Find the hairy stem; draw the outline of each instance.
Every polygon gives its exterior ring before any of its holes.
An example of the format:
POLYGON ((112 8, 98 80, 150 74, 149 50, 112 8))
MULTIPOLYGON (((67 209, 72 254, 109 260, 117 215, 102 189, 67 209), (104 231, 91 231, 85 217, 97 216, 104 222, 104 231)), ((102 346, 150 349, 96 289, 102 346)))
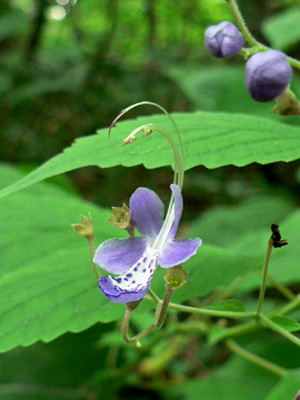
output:
POLYGON ((250 32, 241 13, 237 3, 236 0, 227 0, 227 2, 233 14, 240 29, 248 43, 255 47, 259 46, 260 47, 267 49, 267 46, 265 46, 257 41, 254 37, 250 32))
POLYGON ((169 305, 171 298, 173 294, 173 290, 169 289, 167 289, 166 294, 163 301, 161 309, 156 326, 159 330, 161 328, 165 320, 169 305))
POLYGON ((126 307, 125 313, 121 328, 122 336, 125 342, 129 344, 132 344, 137 342, 144 337, 149 333, 155 328, 155 324, 154 323, 150 325, 150 326, 140 333, 132 337, 129 337, 128 332, 130 317, 132 312, 133 311, 126 307))
MULTIPOLYGON (((237 24, 239 27, 245 38, 249 44, 261 51, 266 51, 271 50, 271 48, 257 41, 248 28, 237 4, 236 0, 226 0, 236 20, 237 24)), ((291 65, 299 69, 300 69, 300 61, 292 57, 287 57, 288 60, 291 65)))

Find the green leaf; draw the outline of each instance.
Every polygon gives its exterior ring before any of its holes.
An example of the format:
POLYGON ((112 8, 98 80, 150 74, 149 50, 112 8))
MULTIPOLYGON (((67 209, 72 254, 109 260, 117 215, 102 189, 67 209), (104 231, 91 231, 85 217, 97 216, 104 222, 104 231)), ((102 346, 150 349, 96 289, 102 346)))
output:
POLYGON ((295 320, 290 318, 279 316, 275 316, 271 318, 270 318, 273 322, 280 326, 284 329, 289 332, 294 332, 300 330, 300 324, 295 320))
MULTIPOLYGON (((243 166, 255 162, 265 164, 280 161, 290 161, 300 158, 300 129, 277 122, 253 116, 195 112, 197 113, 188 113, 174 114, 174 118, 182 135, 186 160, 186 170, 202 164, 208 168, 215 168, 227 165, 243 166)), ((140 137, 135 143, 126 147, 121 147, 122 141, 132 130, 141 125, 152 122, 168 127, 173 131, 165 116, 156 115, 122 122, 113 129, 111 138, 107 140, 107 129, 102 129, 95 135, 78 139, 75 143, 61 154, 51 159, 39 168, 18 182, 0 192, 0 197, 12 193, 50 177, 82 167, 94 165, 104 168, 120 165, 129 167, 142 164, 147 168, 155 168, 173 164, 173 155, 168 143, 157 133, 145 138, 140 137)))
POLYGON ((229 248, 233 244, 235 240, 241 240, 242 235, 246 235, 251 232, 255 233, 263 228, 268 228, 275 222, 280 224, 291 212, 295 210, 295 206, 286 198, 274 196, 259 196, 250 198, 238 205, 234 206, 220 206, 210 210, 203 214, 200 219, 193 224, 193 228, 190 233, 191 237, 201 235, 202 242, 229 248))
POLYGON ((263 22, 262 27, 263 32, 273 47, 280 50, 284 50, 300 41, 299 21, 300 19, 300 7, 294 7, 288 9, 280 14, 273 16, 267 19, 263 22))
MULTIPOLYGON (((38 340, 49 341, 68 331, 79 332, 98 322, 108 322, 120 318, 125 307, 107 301, 100 292, 92 269, 87 241, 72 230, 71 222, 80 222, 80 215, 91 212, 95 226, 97 244, 110 237, 118 235, 119 231, 111 226, 106 220, 110 213, 84 201, 78 200, 68 193, 54 186, 43 183, 25 192, 19 193, 2 200, 0 211, 1 226, 0 237, 0 289, 1 293, 0 312, 1 327, 0 336, 0 351, 3 352, 19 345, 30 345, 38 340)), ((0 184, 20 178, 20 174, 11 168, 0 166, 0 184)))
MULTIPOLYGON (((288 245, 284 247, 273 249, 269 269, 269 274, 282 284, 290 284, 294 282, 298 282, 300 278, 299 269, 299 252, 300 232, 299 228, 300 224, 300 211, 298 210, 287 217, 279 226, 281 234, 283 239, 287 239, 288 245)), ((232 252, 246 256, 262 254, 261 255, 262 260, 265 255, 268 241, 271 235, 271 230, 266 228, 245 235, 235 242, 229 247, 232 252)), ((256 278, 250 279, 246 287, 247 289, 252 288, 260 284, 261 278, 256 278)))
POLYGON ((253 365, 247 361, 237 357, 234 358, 216 371, 211 373, 209 377, 193 380, 188 383, 169 389, 164 392, 164 399, 168 400, 179 398, 183 400, 198 400, 202 398, 206 400, 253 400, 253 393, 256 393, 258 399, 265 399, 265 397, 277 381, 273 374, 253 365))
POLYGON ((266 400, 290 400, 294 399, 296 395, 300 388, 300 371, 299 369, 297 370, 292 372, 288 374, 280 380, 280 381, 270 393, 267 397, 266 400))
MULTIPOLYGON (((226 207, 218 207, 204 215, 197 221, 196 221, 188 235, 190 237, 201 237, 205 243, 221 246, 227 248, 224 257, 227 251, 238 261, 239 256, 243 256, 246 261, 248 257, 256 257, 253 261, 253 271, 256 267, 261 269, 265 255, 268 241, 272 233, 270 227, 271 223, 279 223, 279 228, 283 239, 288 239, 288 245, 279 249, 273 249, 269 270, 269 274, 275 278, 282 284, 288 284, 299 281, 299 271, 300 213, 288 200, 278 197, 271 198, 267 197, 258 197, 248 200, 236 206, 226 207)), ((243 285, 243 290, 249 290, 260 285, 261 277, 253 274, 243 285)), ((201 246, 197 255, 199 264, 200 264, 201 246)), ((230 274, 232 272, 228 264, 226 272, 230 274)), ((216 270, 223 267, 215 266, 216 270)))
POLYGON ((206 307, 208 309, 222 311, 227 311, 244 312, 245 310, 245 308, 242 302, 236 299, 229 299, 213 305, 206 307))
POLYGON ((212 65, 194 68, 195 67, 173 67, 166 70, 166 72, 175 82, 196 109, 207 111, 211 111, 253 114, 264 116, 274 119, 278 119, 275 114, 270 112, 270 104, 266 103, 257 103, 251 98, 246 90, 244 83, 245 75, 245 68, 244 63, 237 65, 233 64, 227 65, 218 61, 216 65, 212 65))

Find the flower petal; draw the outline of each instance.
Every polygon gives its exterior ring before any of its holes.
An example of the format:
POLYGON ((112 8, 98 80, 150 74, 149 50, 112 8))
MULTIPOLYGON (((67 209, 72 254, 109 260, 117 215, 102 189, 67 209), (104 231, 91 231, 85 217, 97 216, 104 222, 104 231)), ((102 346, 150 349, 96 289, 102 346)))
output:
POLYGON ((183 263, 196 254, 197 250, 202 243, 201 239, 197 238, 195 239, 175 239, 171 242, 167 243, 163 250, 162 254, 159 257, 159 265, 163 268, 170 268, 183 263))
POLYGON ((163 203, 155 192, 149 189, 145 188, 138 188, 132 195, 130 199, 130 205, 131 217, 136 226, 137 230, 143 235, 148 237, 154 239, 160 230, 162 225, 162 221, 164 209, 163 203))
POLYGON ((136 263, 139 258, 141 258, 146 248, 146 240, 140 237, 129 237, 131 238, 119 239, 110 239, 102 243, 97 249, 94 257, 93 262, 98 265, 105 270, 111 273, 116 274, 121 274, 127 271, 132 265, 136 263))
POLYGON ((174 196, 175 204, 175 220, 171 229, 169 236, 170 239, 173 239, 175 236, 178 228, 182 213, 183 207, 183 200, 181 192, 178 186, 174 184, 170 186, 174 196))
POLYGON ((107 299, 113 302, 125 304, 131 302, 141 300, 147 293, 150 287, 152 278, 157 267, 159 251, 149 248, 144 253, 140 259, 125 273, 117 277, 106 276, 99 279, 99 288, 107 299))

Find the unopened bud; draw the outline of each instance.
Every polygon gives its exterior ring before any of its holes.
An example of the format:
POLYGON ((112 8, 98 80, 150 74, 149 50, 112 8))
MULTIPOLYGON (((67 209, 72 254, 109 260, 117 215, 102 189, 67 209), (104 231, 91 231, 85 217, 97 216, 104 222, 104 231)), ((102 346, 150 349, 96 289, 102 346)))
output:
POLYGON ((228 58, 239 54, 242 48, 244 41, 243 37, 236 26, 230 22, 224 21, 217 25, 211 26, 205 30, 205 44, 206 48, 211 55, 217 58, 228 58))
POLYGON ((79 224, 72 224, 72 226, 77 233, 90 240, 90 239, 94 239, 95 235, 93 225, 91 214, 90 213, 88 217, 84 216, 81 216, 81 223, 79 224))
POLYGON ((268 102, 274 100, 283 93, 288 86, 292 76, 292 69, 284 53, 276 50, 270 50, 270 51, 258 53, 250 57, 246 64, 246 71, 245 84, 249 93, 254 100, 258 102, 268 102))
POLYGON ((164 278, 165 280, 167 289, 170 289, 174 291, 179 289, 187 282, 188 272, 186 271, 180 265, 175 267, 167 269, 167 271, 164 278))

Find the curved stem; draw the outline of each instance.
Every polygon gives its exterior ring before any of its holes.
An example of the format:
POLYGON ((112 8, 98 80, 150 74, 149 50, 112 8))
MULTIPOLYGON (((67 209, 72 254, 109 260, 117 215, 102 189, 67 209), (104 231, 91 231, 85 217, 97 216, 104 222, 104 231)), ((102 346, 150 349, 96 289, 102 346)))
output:
MULTIPOLYGON (((248 28, 237 4, 236 0, 226 0, 233 14, 240 29, 248 43, 254 47, 258 48, 259 50, 264 51, 272 50, 271 48, 257 41, 248 28)), ((286 56, 290 64, 295 67, 299 69, 300 69, 300 61, 292 57, 291 57, 286 56)))
POLYGON ((227 0, 227 2, 234 16, 239 27, 248 43, 256 47, 258 47, 257 46, 268 49, 266 48, 268 47, 258 42, 252 34, 248 28, 242 15, 237 4, 236 0, 227 0))
POLYGON ((130 317, 132 312, 133 311, 126 307, 125 313, 121 328, 122 336, 125 342, 129 344, 132 344, 137 342, 149 333, 155 328, 155 324, 154 323, 150 325, 150 326, 140 333, 132 337, 129 337, 128 332, 130 317))
MULTIPOLYGON (((110 133, 112 128, 121 117, 128 112, 134 108, 145 105, 150 105, 155 107, 161 110, 170 120, 173 126, 178 137, 180 150, 180 156, 176 157, 175 155, 175 168, 178 167, 179 176, 178 179, 179 180, 178 185, 181 190, 184 176, 184 154, 183 145, 180 133, 175 122, 169 113, 161 106, 153 102, 143 101, 130 106, 123 110, 114 120, 111 125, 109 129, 108 137, 110 137, 110 133)), ((146 125, 141 128, 138 128, 134 131, 123 141, 123 145, 130 143, 136 140, 135 135, 146 127, 147 131, 146 136, 151 133, 151 128, 148 129, 148 125, 146 125)), ((175 145, 176 150, 178 150, 173 140, 166 129, 167 137, 164 133, 164 135, 168 140, 174 150, 173 146, 171 142, 175 145)), ((175 174, 176 177, 176 171, 175 174)))
POLYGON ((287 370, 252 353, 246 350, 239 346, 236 342, 231 339, 227 339, 225 343, 228 348, 233 352, 238 355, 263 368, 270 371, 271 372, 280 377, 281 377, 285 376, 288 372, 287 370))
POLYGON ((148 292, 148 293, 154 301, 156 303, 160 303, 161 301, 161 300, 151 288, 150 288, 148 292))

